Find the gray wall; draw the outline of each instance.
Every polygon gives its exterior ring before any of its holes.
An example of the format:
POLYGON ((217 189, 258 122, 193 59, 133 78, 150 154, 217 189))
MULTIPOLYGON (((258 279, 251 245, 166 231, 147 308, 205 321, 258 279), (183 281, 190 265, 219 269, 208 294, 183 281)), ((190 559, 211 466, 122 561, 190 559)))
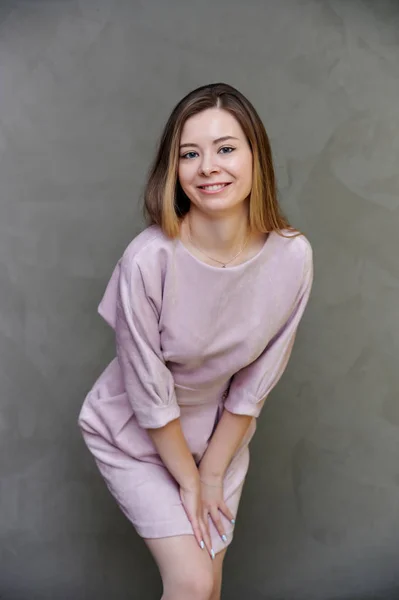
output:
POLYGON ((1 371, 0 454, 0 597, 9 600, 116 600, 160 598, 161 586, 151 557, 107 491, 77 431, 76 420, 85 393, 114 354, 112 333, 95 313, 113 266, 128 243, 142 227, 140 200, 144 179, 160 130, 172 106, 193 87, 221 79, 238 87, 254 102, 264 120, 273 142, 283 206, 294 223, 308 235, 314 247, 316 276, 313 293, 287 373, 265 407, 252 448, 252 463, 240 510, 235 539, 226 558, 224 599, 316 600, 399 599, 399 401, 399 263, 398 259, 399 163, 399 2, 384 0, 254 0, 238 1, 124 0, 3 0, 0 7, 0 367, 1 371))

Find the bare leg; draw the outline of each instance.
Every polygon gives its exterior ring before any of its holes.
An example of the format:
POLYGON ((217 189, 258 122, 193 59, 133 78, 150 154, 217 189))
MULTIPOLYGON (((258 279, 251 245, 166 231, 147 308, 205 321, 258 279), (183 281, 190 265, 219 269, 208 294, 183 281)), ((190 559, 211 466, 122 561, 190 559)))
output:
POLYGON ((213 564, 218 558, 218 554, 213 562, 206 549, 201 550, 193 535, 184 535, 164 538, 150 539, 144 539, 159 568, 163 584, 163 595, 161 600, 210 600, 214 584, 214 575, 213 564))
POLYGON ((213 565, 214 583, 213 590, 209 600, 220 600, 221 596, 222 581, 222 577, 223 563, 227 549, 227 548, 216 554, 215 560, 213 561, 213 565))

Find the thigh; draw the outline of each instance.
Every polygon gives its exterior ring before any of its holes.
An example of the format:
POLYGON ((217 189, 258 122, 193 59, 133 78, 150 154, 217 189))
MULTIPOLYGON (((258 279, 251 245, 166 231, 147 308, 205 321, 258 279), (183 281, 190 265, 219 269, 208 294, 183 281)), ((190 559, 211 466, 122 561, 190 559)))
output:
POLYGON ((224 559, 228 548, 226 548, 220 552, 216 554, 215 559, 213 562, 213 590, 211 595, 210 600, 220 600, 221 595, 222 581, 223 565, 224 559))
POLYGON ((193 535, 181 535, 169 537, 144 540, 158 566, 162 579, 165 597, 184 597, 184 590, 188 597, 209 598, 214 584, 214 576, 213 563, 212 559, 206 549, 200 549, 193 535))

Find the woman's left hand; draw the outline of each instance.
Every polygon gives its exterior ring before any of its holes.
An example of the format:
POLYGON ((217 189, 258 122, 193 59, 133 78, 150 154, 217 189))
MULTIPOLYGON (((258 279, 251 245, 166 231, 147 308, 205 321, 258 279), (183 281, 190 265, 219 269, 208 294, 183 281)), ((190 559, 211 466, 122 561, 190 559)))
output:
POLYGON ((223 492, 223 477, 216 477, 200 473, 201 489, 202 502, 204 513, 203 518, 206 523, 208 522, 208 517, 210 516, 223 541, 226 542, 227 538, 221 517, 222 513, 230 522, 234 523, 234 516, 224 501, 223 492))

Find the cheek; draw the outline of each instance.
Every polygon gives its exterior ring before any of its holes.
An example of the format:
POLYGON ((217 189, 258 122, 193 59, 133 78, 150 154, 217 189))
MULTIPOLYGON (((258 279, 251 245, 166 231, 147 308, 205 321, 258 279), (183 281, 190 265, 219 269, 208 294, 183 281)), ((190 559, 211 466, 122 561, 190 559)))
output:
POLYGON ((189 186, 193 178, 193 169, 189 167, 191 166, 185 165, 181 165, 183 166, 179 166, 178 173, 179 180, 181 185, 183 188, 189 186))
POLYGON ((179 165, 178 170, 178 178, 181 185, 183 186, 185 181, 184 169, 182 169, 179 165))
POLYGON ((252 181, 252 162, 253 161, 249 160, 244 163, 242 161, 238 162, 235 166, 235 171, 238 177, 245 186, 251 185, 252 181))

